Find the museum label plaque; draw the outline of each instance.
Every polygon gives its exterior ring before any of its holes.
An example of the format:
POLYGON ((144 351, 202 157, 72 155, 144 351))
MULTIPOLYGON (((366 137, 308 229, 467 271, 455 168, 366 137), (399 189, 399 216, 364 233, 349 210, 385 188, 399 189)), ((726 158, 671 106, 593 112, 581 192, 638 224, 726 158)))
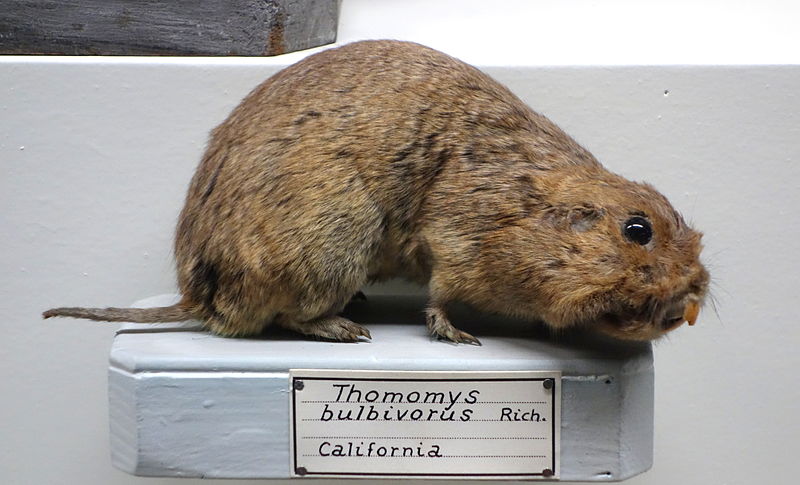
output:
POLYGON ((559 452, 561 373, 553 371, 462 372, 429 372, 292 369, 290 373, 290 436, 291 474, 296 477, 371 477, 557 479, 559 472, 559 452))

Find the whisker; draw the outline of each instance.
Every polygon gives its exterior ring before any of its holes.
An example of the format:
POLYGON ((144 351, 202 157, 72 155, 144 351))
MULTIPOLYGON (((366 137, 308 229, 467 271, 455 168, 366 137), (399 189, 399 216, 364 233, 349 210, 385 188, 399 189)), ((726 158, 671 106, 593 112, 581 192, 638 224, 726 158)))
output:
POLYGON ((718 307, 719 303, 717 297, 710 290, 708 294, 708 299, 714 312, 717 317, 718 321, 724 326, 725 324, 720 315, 718 307))
MULTIPOLYGON (((661 313, 661 305, 659 301, 655 299, 651 299, 648 303, 648 313, 649 311, 648 320, 650 322, 655 322, 657 321, 656 317, 661 313)), ((660 325, 660 320, 659 322, 660 325)))
POLYGON ((734 295, 728 291, 720 284, 718 280, 712 278, 709 283, 710 291, 709 289, 709 294, 711 293, 711 289, 713 289, 721 291, 725 293, 728 297, 732 297, 734 295))

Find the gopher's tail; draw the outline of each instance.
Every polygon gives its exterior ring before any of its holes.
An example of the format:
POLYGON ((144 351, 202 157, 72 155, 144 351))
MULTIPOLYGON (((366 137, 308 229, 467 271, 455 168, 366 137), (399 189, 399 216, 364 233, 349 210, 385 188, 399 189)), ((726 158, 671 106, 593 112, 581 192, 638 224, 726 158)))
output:
POLYGON ((139 309, 135 308, 93 308, 71 307, 55 308, 43 312, 43 318, 58 317, 73 317, 99 321, 120 322, 148 323, 169 322, 188 320, 197 317, 187 309, 180 302, 171 306, 139 309))

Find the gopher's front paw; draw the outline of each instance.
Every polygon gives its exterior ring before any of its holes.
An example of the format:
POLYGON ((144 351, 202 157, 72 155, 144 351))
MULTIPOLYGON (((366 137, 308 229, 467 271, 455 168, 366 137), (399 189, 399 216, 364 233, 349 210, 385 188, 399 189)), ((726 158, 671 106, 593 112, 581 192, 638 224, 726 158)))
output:
POLYGON ((481 346, 480 341, 469 333, 462 331, 452 325, 441 308, 437 307, 433 307, 426 310, 426 316, 427 326, 430 333, 442 339, 448 340, 457 343, 463 343, 481 346))

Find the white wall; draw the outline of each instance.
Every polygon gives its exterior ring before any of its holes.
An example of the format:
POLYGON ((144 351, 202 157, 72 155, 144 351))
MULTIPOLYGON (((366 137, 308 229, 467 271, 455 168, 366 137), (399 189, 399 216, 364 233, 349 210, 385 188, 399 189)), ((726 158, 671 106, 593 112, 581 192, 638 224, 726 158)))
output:
MULTIPOLYGON (((482 66, 587 146, 612 170, 656 184, 706 235, 705 258, 714 278, 720 318, 707 308, 696 327, 681 329, 656 345, 656 448, 654 468, 629 484, 794 484, 800 422, 797 416, 800 330, 793 313, 798 277, 800 182, 800 56, 796 6, 772 1, 745 6, 736 2, 375 2, 344 0, 340 41, 391 36, 423 42, 482 66)), ((51 484, 200 483, 131 477, 111 468, 108 456, 106 389, 107 356, 115 325, 70 320, 40 321, 39 312, 53 305, 125 305, 149 295, 173 291, 171 236, 187 183, 202 152, 207 132, 255 85, 284 61, 272 59, 181 59, 0 58, 0 288, 0 484, 51 484)))

